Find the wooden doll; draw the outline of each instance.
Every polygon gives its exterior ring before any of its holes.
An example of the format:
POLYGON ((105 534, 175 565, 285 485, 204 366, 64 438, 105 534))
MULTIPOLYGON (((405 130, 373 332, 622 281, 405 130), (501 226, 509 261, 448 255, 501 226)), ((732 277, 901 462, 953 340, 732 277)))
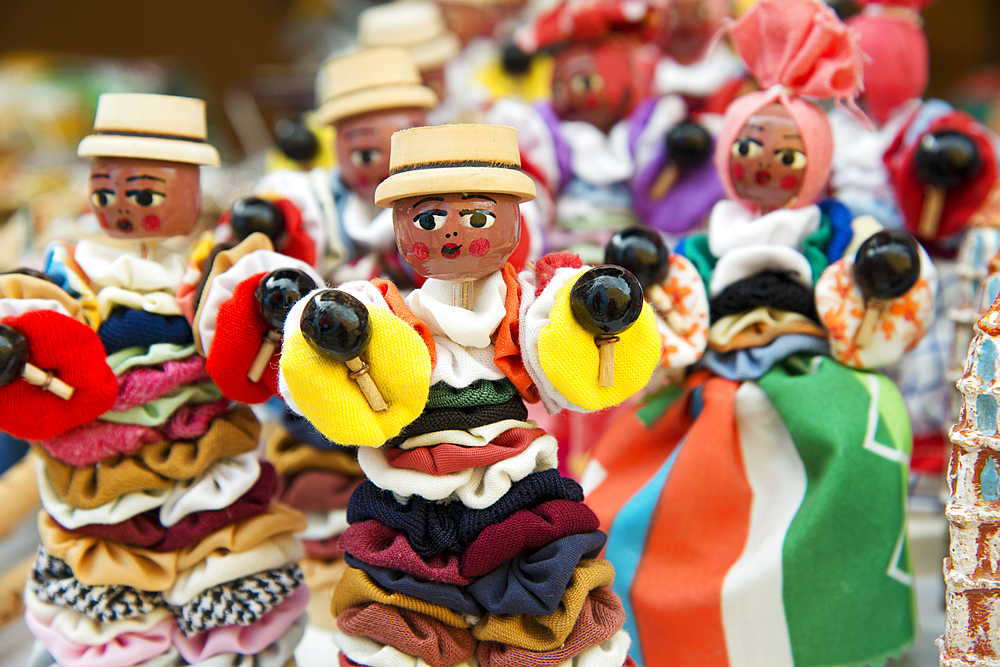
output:
POLYGON ((39 514, 40 547, 25 588, 26 623, 38 641, 32 664, 91 665, 196 664, 212 658, 228 665, 265 652, 279 665, 294 664, 292 653, 304 630, 307 595, 297 561, 302 546, 294 534, 306 526, 300 513, 270 501, 275 485, 274 470, 256 456, 259 425, 249 407, 232 405, 210 379, 204 359, 197 355, 181 292, 187 272, 186 258, 160 242, 192 232, 200 211, 199 165, 217 165, 218 154, 206 141, 205 106, 201 100, 160 95, 108 94, 99 99, 93 134, 82 140, 77 153, 91 159, 89 182, 91 207, 109 239, 81 241, 74 246, 57 244, 46 253, 46 276, 4 275, 0 303, 5 341, 22 340, 13 348, 47 373, 41 388, 9 374, 20 362, 8 363, 0 429, 34 442, 39 493, 44 511, 39 514), (56 379, 75 388, 70 397, 52 394, 56 379))
POLYGON ((621 603, 610 591, 611 568, 596 557, 604 541, 576 483, 557 473, 555 440, 528 420, 524 401, 541 401, 551 410, 594 411, 614 405, 646 385, 660 354, 653 314, 641 302, 637 283, 614 266, 588 270, 577 257, 567 254, 544 257, 519 275, 506 260, 519 242, 518 202, 535 196, 533 181, 521 172, 515 132, 509 127, 459 125, 408 129, 392 136, 392 175, 379 186, 375 200, 391 209, 401 255, 428 280, 403 300, 387 281, 353 282, 307 294, 288 311, 282 343, 279 390, 287 404, 333 442, 359 447, 358 460, 369 480, 354 490, 347 513, 350 526, 340 540, 350 566, 334 592, 332 607, 339 628, 334 637, 344 665, 375 665, 387 660, 420 660, 428 664, 559 665, 571 659, 594 665, 630 665, 621 603), (613 346, 613 386, 599 384, 601 350, 613 346), (381 402, 361 385, 370 382, 381 402))
POLYGON ((740 98, 728 109, 714 157, 729 198, 713 207, 707 234, 687 238, 679 250, 703 276, 710 319, 707 350, 684 383, 653 393, 610 428, 596 448, 582 484, 609 537, 605 555, 616 565, 615 589, 626 602, 638 665, 772 665, 877 664, 902 652, 914 638, 913 580, 906 537, 906 473, 910 443, 909 425, 898 391, 888 379, 863 369, 893 362, 920 338, 930 319, 935 279, 933 266, 909 236, 886 232, 870 235, 835 203, 815 204, 826 184, 832 150, 829 125, 821 108, 803 96, 851 101, 859 89, 861 56, 832 10, 810 0, 761 0, 728 29, 733 43, 764 90, 740 98), (864 342, 857 333, 867 310, 876 310, 874 333, 864 342))
POLYGON ((317 121, 332 125, 336 131, 335 148, 338 166, 331 170, 317 168, 307 173, 285 170, 266 175, 247 199, 237 201, 232 208, 228 231, 220 233, 219 240, 242 239, 255 231, 263 231, 271 236, 278 251, 307 263, 325 276, 342 266, 338 280, 354 275, 387 275, 406 280, 396 256, 390 216, 374 206, 374 190, 389 174, 389 138, 396 130, 426 124, 426 112, 439 102, 435 92, 421 83, 420 74, 405 49, 387 47, 357 51, 329 59, 322 66, 317 97, 323 102, 315 113, 317 121))

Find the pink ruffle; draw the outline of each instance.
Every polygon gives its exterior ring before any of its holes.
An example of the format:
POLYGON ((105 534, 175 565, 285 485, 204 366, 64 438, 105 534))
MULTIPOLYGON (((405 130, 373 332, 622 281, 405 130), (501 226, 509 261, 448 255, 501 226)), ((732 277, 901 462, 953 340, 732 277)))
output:
POLYGON ((196 354, 185 359, 168 361, 155 366, 138 367, 118 378, 119 394, 111 409, 116 411, 123 411, 149 402, 182 386, 205 381, 210 379, 205 366, 205 360, 196 354))
POLYGON ((303 613, 309 598, 308 588, 300 586, 292 595, 265 615, 257 622, 248 626, 227 626, 215 628, 190 637, 177 633, 174 643, 182 657, 189 663, 196 664, 218 654, 227 653, 235 653, 243 655, 252 655, 260 652, 281 637, 285 632, 303 613))
POLYGON ((25 614, 25 622, 31 632, 45 647, 61 667, 129 667, 166 652, 169 648, 174 635, 179 635, 176 625, 172 619, 165 620, 144 633, 123 633, 106 644, 93 646, 74 643, 68 640, 29 610, 25 614))

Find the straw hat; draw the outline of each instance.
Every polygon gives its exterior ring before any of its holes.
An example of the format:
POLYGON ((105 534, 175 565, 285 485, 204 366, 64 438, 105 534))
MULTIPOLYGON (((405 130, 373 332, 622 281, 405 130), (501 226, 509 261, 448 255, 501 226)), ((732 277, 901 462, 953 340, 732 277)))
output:
POLYGON ((99 97, 92 134, 84 138, 78 146, 78 155, 82 157, 116 157, 149 159, 214 166, 219 164, 220 158, 215 148, 206 142, 207 135, 205 102, 198 99, 165 95, 125 93, 106 93, 99 97))
POLYGON ((329 59, 322 66, 320 78, 321 104, 314 117, 319 123, 330 124, 351 116, 371 111, 412 107, 431 108, 438 104, 437 95, 429 88, 422 85, 420 74, 407 51, 399 47, 360 50, 329 59))
POLYGON ((371 48, 393 46, 407 49, 419 70, 429 69, 443 65, 460 51, 459 37, 447 30, 440 7, 435 3, 422 0, 398 0, 384 4, 371 7, 361 12, 358 21, 358 42, 361 47, 371 48))
POLYGON ((411 128, 394 133, 391 138, 390 157, 390 176, 377 187, 375 194, 376 205, 390 208, 394 200, 410 197, 442 193, 466 192, 511 194, 519 197, 522 202, 536 198, 534 182, 522 172, 516 130, 512 127, 492 125, 462 124, 411 128))

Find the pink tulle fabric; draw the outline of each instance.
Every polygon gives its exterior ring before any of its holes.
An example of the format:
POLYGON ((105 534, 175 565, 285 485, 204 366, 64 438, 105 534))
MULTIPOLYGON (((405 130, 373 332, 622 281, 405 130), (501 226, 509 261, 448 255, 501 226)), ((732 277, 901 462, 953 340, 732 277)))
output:
POLYGON ((911 99, 921 97, 927 85, 929 76, 929 51, 927 41, 918 14, 907 11, 884 11, 881 4, 870 4, 864 11, 848 19, 847 24, 852 31, 859 47, 865 55, 864 82, 864 107, 876 123, 883 124, 889 119, 894 111, 911 99))
POLYGON ((205 361, 201 356, 194 355, 186 359, 169 361, 159 365, 139 367, 118 378, 119 394, 111 409, 117 411, 124 411, 151 401, 184 385, 207 381, 210 378, 205 367, 205 361))
POLYGON ((104 645, 82 645, 68 640, 29 610, 25 614, 26 625, 37 640, 41 642, 61 667, 129 667, 145 661, 167 651, 175 634, 179 635, 176 625, 172 619, 165 620, 144 633, 123 633, 104 645))
POLYGON ((735 48, 763 89, 737 99, 727 110, 724 125, 716 144, 715 162, 728 197, 739 202, 729 174, 730 147, 749 118, 768 104, 778 102, 787 108, 800 131, 808 160, 802 183, 793 209, 813 204, 825 189, 832 157, 832 134, 825 113, 816 105, 799 96, 832 99, 851 107, 862 88, 862 56, 845 25, 830 8, 812 0, 759 0, 740 19, 729 23, 726 29, 735 48))
POLYGON ((196 439, 206 432, 211 421, 226 411, 229 405, 227 398, 215 402, 196 405, 185 405, 174 412, 166 423, 158 428, 114 423, 97 420, 70 430, 53 438, 39 441, 40 445, 53 457, 71 466, 89 466, 116 456, 128 456, 137 452, 143 445, 160 441, 165 439, 171 441, 196 439))
POLYGON ((177 633, 174 643, 180 654, 188 663, 195 664, 222 653, 235 653, 243 655, 252 655, 260 652, 279 639, 301 615, 309 599, 309 590, 304 586, 299 586, 294 593, 252 625, 246 626, 233 625, 215 628, 190 637, 177 633))

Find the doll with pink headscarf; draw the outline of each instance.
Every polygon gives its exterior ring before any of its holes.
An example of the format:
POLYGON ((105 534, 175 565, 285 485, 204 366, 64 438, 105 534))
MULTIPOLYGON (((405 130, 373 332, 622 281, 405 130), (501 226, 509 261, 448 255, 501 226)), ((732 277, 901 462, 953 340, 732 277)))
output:
POLYGON ((840 203, 823 200, 834 146, 825 113, 813 100, 831 99, 850 107, 861 86, 861 56, 847 29, 830 9, 812 0, 761 0, 728 29, 734 46, 764 90, 739 98, 728 108, 714 157, 727 197, 712 209, 707 234, 689 237, 678 250, 695 266, 705 285, 710 316, 707 350, 682 383, 665 385, 616 422, 598 444, 582 482, 609 538, 605 553, 616 569, 615 589, 626 603, 636 664, 704 667, 838 665, 876 665, 902 653, 915 637, 912 565, 906 535, 906 472, 912 437, 899 391, 887 377, 866 370, 894 362, 919 340, 930 320, 936 283, 934 267, 910 236, 855 222, 840 203), (861 325, 874 308, 874 330, 861 325))

